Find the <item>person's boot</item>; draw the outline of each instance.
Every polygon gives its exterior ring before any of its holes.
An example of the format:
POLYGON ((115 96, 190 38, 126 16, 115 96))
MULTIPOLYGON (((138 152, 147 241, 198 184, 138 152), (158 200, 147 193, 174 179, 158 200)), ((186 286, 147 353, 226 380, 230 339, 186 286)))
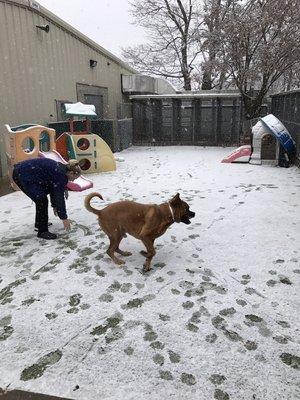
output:
POLYGON ((46 232, 39 232, 37 235, 38 238, 40 238, 48 240, 52 240, 57 239, 57 235, 52 233, 48 231, 44 231, 46 232))
MULTIPOLYGON (((35 225, 35 229, 33 230, 38 231, 38 227, 36 223, 35 225)), ((48 227, 53 225, 50 221, 48 224, 48 227)))

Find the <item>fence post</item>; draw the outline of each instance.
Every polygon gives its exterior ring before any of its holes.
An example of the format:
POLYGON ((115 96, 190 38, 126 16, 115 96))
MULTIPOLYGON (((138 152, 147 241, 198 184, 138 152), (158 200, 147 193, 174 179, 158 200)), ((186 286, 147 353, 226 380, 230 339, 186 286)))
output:
POLYGON ((233 99, 232 112, 232 125, 230 139, 231 144, 233 140, 236 140, 237 144, 239 144, 239 136, 238 131, 239 133, 239 128, 237 118, 237 100, 235 99, 233 99), (234 138, 232 137, 234 134, 234 138))
POLYGON ((161 142, 162 140, 162 100, 158 100, 154 99, 152 102, 152 107, 153 133, 153 137, 156 143, 157 142, 161 142))
POLYGON ((222 99, 218 97, 216 100, 217 108, 216 107, 217 115, 217 119, 216 124, 217 122, 216 129, 216 142, 218 145, 221 139, 221 135, 222 117, 222 99))
POLYGON ((133 125, 133 143, 136 144, 140 144, 139 141, 139 133, 141 132, 140 127, 141 123, 140 118, 140 111, 139 113, 140 104, 139 102, 132 100, 132 107, 133 125))
POLYGON ((212 99, 211 102, 212 108, 211 106, 212 118, 212 130, 214 138, 214 143, 216 146, 217 142, 217 138, 216 123, 216 112, 215 99, 212 99))
POLYGON ((113 122, 112 126, 112 130, 113 148, 112 152, 117 152, 121 150, 120 147, 120 139, 118 133, 118 123, 117 119, 113 119, 112 122, 113 122))
POLYGON ((194 127, 193 131, 194 135, 194 141, 198 142, 200 139, 201 133, 201 129, 202 109, 202 102, 200 99, 196 99, 193 101, 194 119, 193 117, 194 127))
POLYGON ((180 141, 181 137, 180 133, 181 123, 181 100, 179 99, 173 99, 172 106, 173 104, 173 134, 172 141, 180 141))

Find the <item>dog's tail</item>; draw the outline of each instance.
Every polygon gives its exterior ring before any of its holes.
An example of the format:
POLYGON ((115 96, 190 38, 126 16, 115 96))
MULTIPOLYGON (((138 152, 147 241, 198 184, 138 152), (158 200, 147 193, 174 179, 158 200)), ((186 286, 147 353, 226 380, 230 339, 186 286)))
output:
POLYGON ((97 215, 99 215, 101 211, 91 206, 90 202, 93 197, 97 197, 103 200, 103 198, 100 193, 94 192, 86 196, 85 199, 84 204, 86 209, 91 212, 97 215))

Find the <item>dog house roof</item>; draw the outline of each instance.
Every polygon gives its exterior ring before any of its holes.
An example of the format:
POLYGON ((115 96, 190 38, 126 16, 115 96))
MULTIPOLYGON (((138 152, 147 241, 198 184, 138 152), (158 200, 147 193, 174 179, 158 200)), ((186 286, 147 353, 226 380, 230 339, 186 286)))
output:
POLYGON ((263 124, 269 133, 276 137, 276 138, 283 147, 287 153, 291 153, 291 152, 295 151, 295 143, 288 131, 287 129, 280 120, 276 118, 273 114, 270 114, 262 118, 260 118, 260 120, 263 124))

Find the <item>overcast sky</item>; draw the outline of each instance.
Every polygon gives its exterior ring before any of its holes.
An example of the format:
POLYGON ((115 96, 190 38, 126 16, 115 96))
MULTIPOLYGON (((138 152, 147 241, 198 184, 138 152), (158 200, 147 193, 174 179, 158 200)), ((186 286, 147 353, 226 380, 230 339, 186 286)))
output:
POLYGON ((125 47, 145 42, 146 40, 144 32, 142 29, 131 24, 132 18, 129 12, 130 7, 129 0, 38 0, 38 2, 59 17, 115 55, 121 57, 121 47, 125 47))

